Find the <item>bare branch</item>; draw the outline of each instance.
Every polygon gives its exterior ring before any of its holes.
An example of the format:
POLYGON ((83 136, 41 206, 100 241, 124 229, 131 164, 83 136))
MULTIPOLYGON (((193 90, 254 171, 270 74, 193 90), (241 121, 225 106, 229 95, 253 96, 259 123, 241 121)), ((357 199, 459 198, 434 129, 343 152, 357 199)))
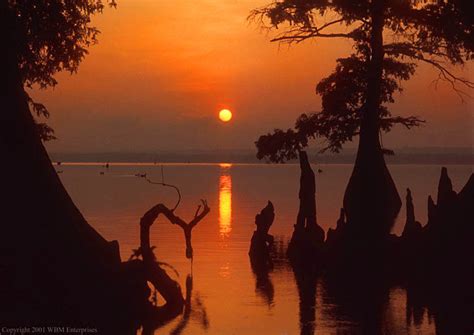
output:
POLYGON ((446 49, 445 45, 440 44, 436 46, 430 45, 432 46, 425 46, 415 45, 414 43, 400 42, 398 43, 392 43, 384 45, 384 49, 385 53, 397 55, 398 54, 402 54, 409 57, 418 53, 422 53, 427 54, 431 56, 436 56, 445 58, 449 58, 449 55, 445 52, 441 51, 441 49, 446 49), (407 53, 408 50, 411 53, 407 53))
POLYGON ((355 32, 363 26, 362 25, 349 33, 338 32, 332 33, 322 33, 325 29, 339 23, 345 22, 343 18, 331 21, 324 24, 319 27, 298 27, 290 29, 285 32, 279 36, 271 40, 271 42, 279 41, 280 42, 294 42, 299 43, 307 39, 320 37, 323 38, 355 38, 355 32))
POLYGON ((324 24, 318 28, 319 27, 315 27, 315 29, 317 32, 321 32, 322 30, 335 24, 341 23, 344 22, 344 19, 341 18, 341 19, 334 20, 324 24))
MULTIPOLYGON (((307 39, 320 37, 323 38, 353 38, 355 37, 354 33, 357 29, 349 33, 338 32, 332 33, 323 33, 324 30, 337 24, 343 23, 347 20, 343 18, 338 18, 322 24, 318 27, 314 26, 312 21, 304 24, 300 22, 294 22, 290 23, 291 27, 275 38, 270 41, 273 42, 288 42, 290 43, 294 42, 299 43, 307 39)), ((252 21, 256 21, 260 27, 269 30, 278 28, 278 24, 272 22, 270 25, 265 22, 269 18, 268 7, 264 7, 252 11, 246 20, 252 21)), ((363 20, 359 20, 362 22, 362 26, 367 22, 363 20)))
POLYGON ((453 90, 458 94, 462 101, 464 101, 464 97, 471 97, 469 94, 458 88, 457 84, 461 84, 469 89, 474 89, 474 82, 462 77, 460 77, 451 72, 446 66, 446 62, 441 59, 437 59, 435 57, 448 58, 450 57, 442 51, 429 49, 406 43, 394 43, 384 46, 385 52, 395 56, 400 55, 432 65, 439 71, 438 78, 434 80, 435 84, 440 80, 450 83, 453 90), (425 57, 424 54, 428 54, 431 56, 436 56, 429 58, 425 57))
POLYGON ((201 205, 198 205, 198 206, 195 213, 194 217, 195 219, 198 215, 200 208, 201 210, 201 205))
POLYGON ((147 174, 139 174, 135 176, 144 178, 148 183, 157 185, 161 185, 166 187, 170 187, 176 190, 178 197, 177 203, 175 205, 171 210, 172 212, 176 210, 176 209, 180 203, 181 199, 181 195, 180 191, 178 187, 174 185, 165 183, 163 182, 157 182, 150 180, 147 176, 147 174))
POLYGON ((140 221, 140 247, 143 257, 145 261, 152 260, 154 259, 154 255, 151 248, 150 243, 149 231, 151 226, 160 214, 163 214, 171 223, 176 224, 183 228, 183 230, 186 225, 186 223, 180 218, 174 215, 172 210, 168 208, 162 203, 156 205, 147 211, 143 216, 140 221))
POLYGON ((382 125, 385 124, 389 125, 392 124, 400 124, 404 126, 408 129, 419 126, 425 123, 426 121, 415 116, 404 117, 396 116, 398 117, 394 117, 384 118, 380 120, 380 121, 382 125))
POLYGON ((180 226, 183 230, 186 243, 186 257, 191 260, 193 256, 193 251, 191 243, 191 233, 194 226, 204 218, 210 211, 206 200, 201 200, 203 206, 199 205, 194 217, 188 224, 182 219, 174 214, 172 209, 171 210, 163 204, 158 204, 153 207, 144 214, 140 221, 140 252, 146 262, 154 260, 154 256, 150 242, 150 237, 149 235, 150 227, 160 214, 162 214, 173 224, 180 226), (201 208, 203 209, 201 213, 198 212, 201 208))
POLYGON ((210 211, 210 209, 208 205, 206 200, 201 199, 202 205, 203 206, 199 205, 193 220, 189 223, 189 225, 191 228, 193 227, 207 215, 210 211), (202 206, 202 211, 203 212, 199 213, 199 210, 202 206))
POLYGON ((440 62, 431 59, 427 59, 422 56, 412 56, 412 58, 422 61, 431 65, 438 69, 439 71, 438 79, 434 81, 442 80, 447 82, 451 84, 452 89, 458 94, 462 101, 464 101, 464 97, 471 97, 469 94, 459 89, 455 84, 460 83, 470 89, 474 89, 474 83, 465 78, 457 76, 451 72, 444 66, 440 62))
POLYGON ((353 34, 352 36, 351 33, 337 33, 323 34, 319 33, 315 32, 317 33, 302 34, 298 35, 286 35, 272 39, 271 42, 282 41, 287 41, 294 42, 298 43, 310 38, 315 38, 319 37, 324 38, 353 38, 353 34))

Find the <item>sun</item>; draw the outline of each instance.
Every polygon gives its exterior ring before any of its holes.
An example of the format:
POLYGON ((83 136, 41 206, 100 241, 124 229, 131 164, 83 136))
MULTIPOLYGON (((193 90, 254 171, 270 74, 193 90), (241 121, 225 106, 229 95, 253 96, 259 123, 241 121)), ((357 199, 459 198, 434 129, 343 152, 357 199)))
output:
POLYGON ((229 122, 232 118, 232 112, 230 110, 226 109, 222 109, 219 113, 219 119, 224 122, 229 122))

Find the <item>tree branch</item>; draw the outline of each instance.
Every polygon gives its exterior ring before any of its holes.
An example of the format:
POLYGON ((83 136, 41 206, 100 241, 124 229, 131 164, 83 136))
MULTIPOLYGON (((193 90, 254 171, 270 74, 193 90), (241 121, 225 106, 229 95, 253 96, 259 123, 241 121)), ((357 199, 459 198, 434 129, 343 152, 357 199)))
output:
POLYGON ((140 252, 145 261, 151 261, 155 259, 150 243, 149 231, 151 226, 160 214, 162 214, 173 224, 180 226, 183 230, 186 242, 186 257, 191 259, 193 253, 191 243, 191 232, 194 226, 204 218, 210 211, 207 201, 201 199, 202 205, 199 205, 193 219, 188 223, 187 223, 179 217, 174 214, 173 211, 161 203, 156 205, 147 211, 140 220, 140 252), (202 207, 202 210, 199 214, 199 212, 202 207))
POLYGON ((199 205, 194 216, 193 220, 191 220, 189 224, 190 228, 194 227, 197 223, 203 219, 210 211, 210 209, 208 205, 206 200, 201 199, 202 205, 203 206, 199 205), (199 211, 201 209, 202 207, 202 210, 200 214, 199 211))
POLYGON ((324 38, 354 38, 354 32, 361 28, 360 27, 356 29, 349 33, 344 33, 340 32, 334 33, 322 33, 323 30, 336 24, 344 22, 343 18, 331 21, 324 24, 319 27, 297 27, 289 30, 285 32, 279 36, 271 40, 271 42, 294 42, 298 43, 310 38, 315 38, 319 37, 324 38))
POLYGON ((341 19, 334 20, 324 24, 318 28, 318 27, 313 28, 318 32, 321 32, 322 30, 335 24, 344 22, 344 19, 341 18, 341 19))
POLYGON ((449 70, 447 68, 442 61, 432 58, 426 58, 423 54, 427 54, 445 58, 449 58, 447 54, 441 51, 433 50, 404 43, 394 43, 384 46, 384 48, 386 53, 391 54, 395 56, 399 55, 403 55, 412 59, 420 61, 434 66, 439 72, 438 78, 434 80, 436 82, 440 80, 446 81, 451 84, 452 89, 458 94, 464 102, 464 96, 470 97, 469 94, 459 89, 456 84, 460 83, 470 89, 474 89, 474 82, 462 77, 457 76, 449 70))
POLYGON ((384 118, 380 120, 381 124, 391 125, 392 124, 400 124, 404 126, 408 129, 419 126, 424 123, 426 122, 426 121, 415 116, 404 117, 396 116, 398 117, 394 117, 384 118))
POLYGON ((323 34, 319 33, 315 32, 317 33, 311 33, 307 35, 291 35, 293 36, 286 35, 272 39, 271 42, 282 41, 287 41, 294 42, 298 43, 310 38, 314 38, 318 37, 325 38, 353 38, 353 35, 345 33, 337 33, 323 34))
POLYGON ((447 58, 451 57, 447 53, 440 50, 441 49, 445 49, 448 47, 443 44, 439 44, 435 46, 431 45, 429 47, 425 47, 413 44, 413 43, 400 42, 398 43, 391 43, 384 46, 384 51, 388 54, 392 54, 396 55, 398 54, 402 54, 409 57, 418 53, 423 53, 440 57, 447 58), (404 52, 404 50, 408 50, 412 52, 410 53, 404 52))
POLYGON ((474 82, 469 81, 469 80, 455 75, 437 61, 424 58, 423 56, 412 56, 412 58, 422 61, 429 64, 433 66, 439 70, 439 75, 435 82, 441 80, 446 81, 451 84, 452 89, 458 94, 462 101, 464 101, 464 96, 471 97, 469 94, 459 89, 455 84, 460 83, 470 89, 474 89, 474 82))
MULTIPOLYGON (((144 178, 147 182, 151 184, 160 185, 173 188, 177 192, 178 198, 177 202, 171 211, 174 212, 179 205, 181 200, 181 195, 180 191, 178 187, 174 185, 165 183, 164 181, 162 182, 157 182, 153 181, 147 177, 147 176, 146 172, 145 174, 138 174, 135 176, 139 177, 144 178)), ((163 179, 163 174, 162 177, 163 179)))

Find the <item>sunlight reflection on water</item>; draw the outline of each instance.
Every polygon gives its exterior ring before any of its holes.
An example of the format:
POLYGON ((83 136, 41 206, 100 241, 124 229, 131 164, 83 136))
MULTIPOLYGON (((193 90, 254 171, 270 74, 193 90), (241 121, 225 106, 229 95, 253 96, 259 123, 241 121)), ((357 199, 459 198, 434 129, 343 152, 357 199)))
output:
POLYGON ((220 164, 221 172, 219 182, 219 229, 221 237, 229 237, 232 230, 232 179, 230 173, 231 164, 220 164))
MULTIPOLYGON (((413 318, 407 304, 407 291, 401 288, 392 288, 377 309, 368 305, 366 292, 350 296, 319 281, 314 291, 316 303, 305 306, 300 300, 294 274, 286 264, 279 265, 267 275, 258 277, 252 273, 248 255, 250 240, 255 227, 255 216, 270 199, 274 204, 276 217, 270 233, 286 242, 291 235, 298 205, 299 166, 295 165, 205 164, 167 164, 165 168, 167 182, 179 186, 183 197, 176 214, 187 220, 193 217, 200 198, 208 199, 211 212, 193 231, 194 264, 192 271, 189 262, 184 256, 184 241, 181 230, 162 217, 157 220, 149 234, 158 258, 172 265, 179 273, 179 278, 170 273, 185 288, 187 274, 193 273, 193 297, 200 296, 200 303, 206 310, 206 330, 201 321, 191 317, 182 334, 202 334, 205 330, 209 335, 232 334, 300 334, 300 310, 316 314, 307 319, 316 334, 364 334, 363 324, 366 316, 373 315, 372 319, 380 320, 378 334, 435 334, 434 323, 424 308, 413 318)), ((143 213, 159 201, 171 207, 176 201, 176 195, 167 188, 147 183, 141 178, 133 177, 138 173, 146 173, 152 180, 161 180, 160 165, 146 164, 111 165, 106 172, 101 165, 64 165, 60 176, 72 198, 91 225, 107 239, 119 241, 122 259, 126 260, 139 244, 139 220, 143 213)), ((351 165, 320 165, 325 172, 317 175, 317 188, 318 221, 325 230, 335 226, 345 187, 351 172, 351 165)), ((413 193, 417 219, 426 223, 426 197, 436 194, 440 167, 433 165, 391 165, 390 169, 401 195, 404 188, 410 187, 413 193)), ((462 187, 473 170, 471 166, 449 166, 449 172, 456 190, 462 187)), ((182 318, 178 318, 159 330, 155 334, 169 334, 178 326, 182 318)), ((402 210, 393 231, 400 234, 405 220, 405 211, 402 210)), ((201 310, 197 303, 192 307, 201 310)))

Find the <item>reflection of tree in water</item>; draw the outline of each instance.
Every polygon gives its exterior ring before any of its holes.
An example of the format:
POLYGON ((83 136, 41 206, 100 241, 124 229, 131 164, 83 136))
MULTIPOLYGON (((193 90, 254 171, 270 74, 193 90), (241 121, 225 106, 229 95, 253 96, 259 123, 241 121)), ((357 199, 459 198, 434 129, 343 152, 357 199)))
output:
POLYGON ((343 276, 337 275, 337 277, 329 276, 322 277, 323 301, 324 305, 334 306, 330 313, 331 318, 337 320, 346 320, 351 332, 363 334, 382 334, 384 330, 384 315, 388 303, 389 291, 389 287, 384 280, 377 276, 364 275, 351 273, 351 275, 343 276))
MULTIPOLYGON (((207 330, 209 327, 209 320, 207 311, 199 295, 193 298, 193 279, 191 274, 188 274, 186 281, 186 294, 184 303, 184 307, 181 319, 175 327, 170 331, 170 335, 179 335, 185 330, 191 318, 201 325, 202 329, 207 330)), ((144 335, 151 335, 156 333, 154 332, 167 324, 173 319, 168 319, 161 322, 151 320, 143 324, 142 333, 144 335)), ((155 290, 151 299, 155 306, 157 303, 156 290, 155 290)))
POLYGON ((413 325, 420 328, 424 320, 425 313, 427 313, 430 323, 434 320, 434 326, 436 330, 436 334, 468 334, 474 330, 474 320, 473 316, 474 310, 474 302, 472 288, 470 292, 465 290, 463 284, 456 287, 451 283, 447 283, 448 288, 440 287, 436 283, 418 282, 410 282, 406 288, 407 294, 406 313, 407 325, 413 325))
POLYGON ((357 277, 353 274, 344 275, 337 273, 332 275, 323 273, 315 266, 307 262, 295 262, 290 264, 286 258, 286 252, 288 245, 287 241, 277 239, 271 249, 271 266, 263 267, 256 267, 251 257, 251 264, 256 280, 256 291, 264 300, 268 304, 275 304, 275 295, 271 278, 271 272, 286 271, 290 268, 293 273, 298 293, 299 303, 299 326, 301 335, 312 335, 317 333, 316 314, 318 288, 321 292, 322 302, 324 307, 324 313, 328 312, 329 319, 337 323, 337 327, 341 327, 341 321, 348 326, 346 330, 360 334, 380 334, 384 328, 384 318, 388 300, 389 284, 382 278, 375 276, 361 275, 357 277))
POLYGON ((204 330, 207 330, 209 326, 209 321, 206 309, 202 301, 199 296, 194 298, 194 303, 196 307, 193 310, 192 305, 193 301, 192 296, 193 284, 193 280, 192 275, 188 274, 186 281, 186 295, 183 316, 181 320, 178 324, 170 333, 172 335, 177 335, 181 334, 188 324, 190 317, 199 322, 204 330))
POLYGON ((255 262, 251 262, 252 270, 255 276, 256 283, 255 284, 255 290, 258 296, 260 296, 268 306, 268 307, 272 307, 274 303, 274 288, 273 283, 270 277, 270 273, 273 269, 273 265, 264 267, 262 266, 258 266, 255 262))
MULTIPOLYGON (((316 311, 318 304, 324 320, 328 321, 332 330, 347 334, 413 334, 434 331, 438 334, 463 334, 462 330, 467 328, 466 324, 470 322, 472 309, 467 301, 460 301, 464 296, 460 295, 447 297, 425 280, 413 286, 413 282, 409 285, 399 286, 396 281, 376 271, 368 272, 341 271, 336 273, 327 271, 323 273, 301 267, 293 266, 292 268, 299 298, 299 316, 300 334, 305 335, 316 334, 329 325, 322 325, 320 329, 316 323, 316 311), (403 305, 393 305, 392 298, 396 291, 403 296, 406 291, 406 312, 405 319, 401 318, 393 319, 393 313, 397 313, 403 305)), ((287 244, 282 242, 281 251, 272 252, 272 267, 263 268, 256 268, 252 266, 256 281, 255 285, 257 294, 269 305, 275 305, 278 300, 278 296, 273 289, 272 274, 287 270, 288 261, 283 259, 287 244), (279 258, 274 254, 282 254, 279 258)))
POLYGON ((317 273, 314 269, 307 269, 299 267, 293 267, 294 274, 299 296, 299 311, 300 331, 301 335, 312 335, 315 331, 316 295, 317 273))

